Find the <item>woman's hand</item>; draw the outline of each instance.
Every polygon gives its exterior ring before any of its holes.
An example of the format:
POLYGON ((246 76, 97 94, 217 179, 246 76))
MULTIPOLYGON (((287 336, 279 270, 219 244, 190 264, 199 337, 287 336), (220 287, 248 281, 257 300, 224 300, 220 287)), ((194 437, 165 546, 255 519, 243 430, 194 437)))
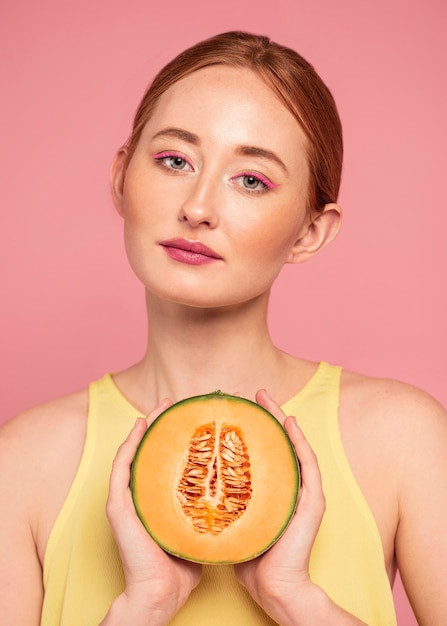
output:
POLYGON ((269 411, 282 423, 290 438, 300 461, 302 485, 297 510, 284 534, 265 554, 252 561, 235 565, 236 573, 240 581, 247 589, 257 603, 270 615, 281 624, 293 623, 286 617, 289 607, 296 607, 297 598, 315 597, 315 587, 309 578, 309 563, 311 551, 325 510, 325 500, 322 489, 320 473, 315 455, 293 417, 285 417, 282 411, 271 399, 265 391, 259 391, 256 398, 257 402, 269 411))
POLYGON ((106 509, 108 518, 120 552, 126 583, 125 591, 114 603, 102 624, 120 624, 120 626, 147 624, 154 626, 161 626, 168 623, 184 603, 192 590, 200 581, 201 567, 169 555, 162 550, 149 535, 136 514, 129 485, 131 464, 133 460, 138 446, 149 424, 164 410, 170 405, 170 400, 165 400, 145 419, 139 418, 126 440, 120 447, 114 460, 110 481, 109 495, 106 509))

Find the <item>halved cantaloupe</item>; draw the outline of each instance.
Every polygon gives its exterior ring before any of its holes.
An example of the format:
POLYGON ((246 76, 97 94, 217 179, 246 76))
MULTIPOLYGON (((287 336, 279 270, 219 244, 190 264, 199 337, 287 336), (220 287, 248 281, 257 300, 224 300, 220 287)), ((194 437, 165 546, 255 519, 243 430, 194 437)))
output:
POLYGON ((276 542, 286 528, 295 510, 300 482, 299 465, 292 445, 284 429, 270 413, 252 401, 218 392, 188 398, 169 407, 150 425, 141 442, 132 465, 131 480, 132 495, 138 515, 149 533, 164 550, 183 559, 201 563, 235 563, 250 560, 263 553, 276 542))

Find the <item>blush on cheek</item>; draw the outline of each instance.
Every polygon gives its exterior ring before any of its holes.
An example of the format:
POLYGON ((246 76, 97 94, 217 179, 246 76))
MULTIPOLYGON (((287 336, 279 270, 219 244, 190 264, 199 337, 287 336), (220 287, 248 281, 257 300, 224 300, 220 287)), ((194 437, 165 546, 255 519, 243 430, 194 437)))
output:
POLYGON ((286 261, 297 237, 297 233, 290 221, 290 224, 277 222, 270 225, 265 229, 254 229, 251 241, 251 244, 258 258, 262 254, 264 261, 270 259, 273 264, 279 263, 282 264, 286 261))

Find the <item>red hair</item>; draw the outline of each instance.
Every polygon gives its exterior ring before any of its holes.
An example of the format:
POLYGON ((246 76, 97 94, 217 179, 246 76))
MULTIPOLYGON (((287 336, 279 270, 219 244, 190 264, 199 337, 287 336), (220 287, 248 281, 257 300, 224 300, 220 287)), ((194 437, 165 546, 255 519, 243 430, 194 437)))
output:
POLYGON ((126 145, 128 150, 128 161, 132 156, 144 127, 151 115, 161 95, 171 86, 184 77, 200 69, 217 64, 221 64, 249 69, 258 74, 276 94, 300 125, 307 136, 308 144, 309 179, 308 206, 310 212, 322 210, 327 203, 336 202, 340 186, 343 154, 342 128, 337 109, 331 93, 310 63, 292 49, 273 42, 268 37, 237 31, 217 35, 198 43, 179 54, 158 73, 144 95, 135 116, 132 133, 126 145))

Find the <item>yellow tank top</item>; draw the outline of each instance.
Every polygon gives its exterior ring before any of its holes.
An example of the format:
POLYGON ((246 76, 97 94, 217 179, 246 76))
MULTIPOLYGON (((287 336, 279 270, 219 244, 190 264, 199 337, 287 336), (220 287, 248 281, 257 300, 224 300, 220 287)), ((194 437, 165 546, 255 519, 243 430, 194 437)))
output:
MULTIPOLYGON (((46 552, 44 566, 44 598, 41 626, 98 626, 115 597, 123 590, 124 582, 119 556, 105 514, 109 475, 117 448, 126 437, 139 414, 120 393, 109 374, 89 387, 89 412, 85 447, 79 468, 67 498, 52 530, 46 552)), ((338 604, 370 626, 395 626, 396 622, 391 589, 384 565, 383 551, 378 530, 371 512, 351 471, 342 446, 338 425, 338 410, 340 369, 322 362, 306 386, 283 406, 285 413, 295 415, 308 440, 317 454, 322 474, 327 508, 312 552, 310 570, 312 579, 338 604)), ((171 626, 272 626, 276 623, 264 613, 237 582, 231 566, 204 566, 202 581, 172 621, 171 626)))

